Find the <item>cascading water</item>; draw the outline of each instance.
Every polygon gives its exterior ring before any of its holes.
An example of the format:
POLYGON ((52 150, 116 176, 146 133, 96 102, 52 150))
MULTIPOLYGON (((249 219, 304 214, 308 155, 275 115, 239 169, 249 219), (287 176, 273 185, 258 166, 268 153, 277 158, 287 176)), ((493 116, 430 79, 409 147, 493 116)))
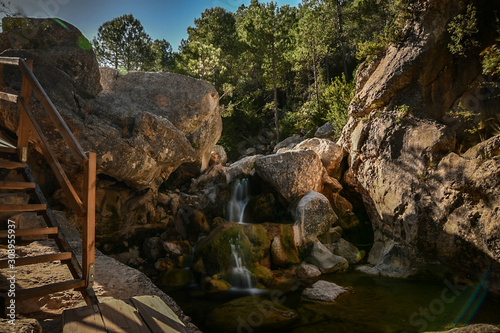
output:
POLYGON ((228 203, 228 221, 243 223, 245 209, 250 199, 249 190, 249 182, 247 178, 243 178, 238 180, 234 183, 232 191, 230 200, 228 203))
POLYGON ((251 273, 246 267, 244 261, 244 257, 243 252, 241 248, 241 240, 237 239, 233 239, 231 242, 231 268, 232 266, 231 275, 231 280, 230 282, 233 288, 250 289, 254 287, 253 279, 251 273))

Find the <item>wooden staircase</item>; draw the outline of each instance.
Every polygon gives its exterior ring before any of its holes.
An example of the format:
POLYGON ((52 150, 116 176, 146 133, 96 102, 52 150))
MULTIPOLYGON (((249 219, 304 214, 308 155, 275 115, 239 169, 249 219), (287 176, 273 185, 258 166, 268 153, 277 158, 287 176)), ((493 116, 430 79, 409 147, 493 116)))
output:
POLYGON ((15 239, 17 245, 19 238, 27 236, 45 236, 55 241, 59 252, 27 257, 12 256, 0 261, 0 271, 15 272, 16 267, 56 261, 68 267, 73 279, 28 289, 16 289, 14 297, 4 291, 0 291, 0 313, 5 314, 6 307, 13 298, 18 301, 71 289, 75 289, 81 292, 88 305, 96 305, 98 302, 93 290, 95 266, 95 198, 96 172, 96 153, 85 153, 48 97, 33 73, 31 62, 18 58, 0 57, 0 86, 2 86, 3 65, 18 66, 22 75, 22 88, 19 95, 0 92, 0 99, 17 104, 19 112, 19 122, 16 145, 4 139, 0 140, 0 173, 16 172, 25 180, 0 180, 0 192, 4 195, 8 193, 29 193, 29 203, 17 204, 0 204, 0 212, 2 216, 19 214, 25 212, 34 212, 43 217, 46 227, 29 229, 17 229, 14 221, 10 220, 4 221, 6 228, 0 231, 0 244, 10 244, 10 240, 15 239), (82 218, 82 263, 80 264, 67 241, 36 180, 27 162, 28 147, 30 140, 35 141, 52 170, 73 209, 82 218), (55 127, 69 147, 84 173, 83 195, 79 195, 70 181, 47 140, 30 107, 33 94, 37 98, 52 121, 55 127))

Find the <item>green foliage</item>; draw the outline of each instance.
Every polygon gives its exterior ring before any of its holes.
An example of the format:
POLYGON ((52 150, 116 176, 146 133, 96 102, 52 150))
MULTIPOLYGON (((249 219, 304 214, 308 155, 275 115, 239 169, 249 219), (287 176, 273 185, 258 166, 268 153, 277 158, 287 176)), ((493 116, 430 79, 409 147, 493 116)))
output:
POLYGON ((466 128, 465 127, 465 132, 471 134, 479 134, 485 129, 486 125, 484 121, 480 117, 480 113, 474 111, 467 108, 463 103, 459 103, 458 107, 449 111, 448 115, 456 119, 465 124, 466 128))
POLYGON ((448 26, 448 31, 450 34, 450 42, 447 46, 451 53, 458 56, 467 57, 467 54, 470 50, 480 45, 476 38, 479 31, 478 26, 476 10, 476 7, 471 4, 468 4, 465 14, 459 14, 452 19, 448 26))
POLYGON ((149 56, 147 60, 144 64, 143 70, 148 71, 160 72, 165 71, 172 71, 175 66, 175 60, 171 44, 164 39, 159 40, 157 39, 149 43, 150 51, 149 56))
POLYGON ((146 34, 142 25, 139 20, 136 19, 130 14, 118 17, 105 23, 99 27, 97 37, 93 39, 94 49, 99 63, 103 66, 111 66, 117 70, 121 65, 127 70, 141 70, 151 60, 151 38, 146 34))
POLYGON ((320 89, 321 93, 319 97, 320 104, 318 108, 314 99, 310 100, 306 102, 294 112, 288 113, 281 123, 292 133, 300 132, 303 134, 313 133, 314 130, 328 121, 333 125, 335 132, 335 136, 339 137, 343 128, 348 120, 348 108, 350 103, 354 96, 355 88, 354 81, 348 81, 344 74, 334 79, 331 84, 327 85, 321 84, 320 89))
POLYGON ((498 75, 500 72, 500 45, 498 44, 499 40, 494 44, 485 49, 481 54, 482 58, 482 62, 483 74, 488 75, 498 75))
POLYGON ((379 38, 378 39, 365 41, 358 44, 358 49, 355 57, 359 60, 365 60, 368 62, 372 62, 375 58, 379 54, 386 49, 387 46, 385 42, 379 38))
POLYGON ((334 81, 326 88, 324 95, 324 103, 327 109, 326 119, 333 125, 336 137, 340 137, 343 128, 346 124, 348 120, 348 108, 350 103, 354 97, 355 91, 355 84, 354 80, 348 82, 343 74, 342 77, 336 77, 334 81))
POLYGON ((367 26, 363 29, 371 33, 356 43, 357 47, 356 58, 361 61, 364 60, 371 62, 382 51, 386 49, 389 44, 397 45, 403 41, 405 36, 405 27, 407 23, 412 17, 411 5, 415 0, 398 0, 394 1, 372 0, 359 0, 354 4, 360 21, 367 26))
POLYGON ((404 104, 396 107, 395 110, 397 112, 397 116, 395 120, 395 123, 399 123, 407 116, 412 112, 412 108, 409 106, 405 104, 404 104))

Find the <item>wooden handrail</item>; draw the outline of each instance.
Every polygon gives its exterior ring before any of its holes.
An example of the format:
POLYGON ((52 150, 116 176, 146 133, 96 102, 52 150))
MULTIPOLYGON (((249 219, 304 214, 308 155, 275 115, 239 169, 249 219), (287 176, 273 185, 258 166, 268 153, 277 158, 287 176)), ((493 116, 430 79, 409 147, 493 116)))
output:
POLYGON ((0 57, 0 64, 11 65, 13 65, 18 66, 21 59, 22 58, 14 57, 0 57))
POLYGON ((59 131, 77 159, 81 164, 87 157, 80 145, 49 98, 36 78, 31 70, 23 59, 19 59, 19 67, 23 75, 27 80, 41 103, 54 124, 59 131))
POLYGON ((30 109, 25 102, 24 98, 20 97, 18 101, 18 105, 21 112, 29 120, 29 124, 36 137, 36 138, 42 151, 64 192, 69 200, 72 207, 79 216, 83 216, 85 214, 86 210, 81 200, 73 186, 69 180, 58 160, 44 136, 42 131, 30 109))
POLYGON ((84 297, 88 303, 94 302, 93 297, 85 297, 92 294, 93 275, 95 262, 95 203, 96 181, 96 153, 90 152, 87 156, 35 76, 32 71, 32 62, 21 58, 7 57, 0 57, 0 88, 3 87, 3 65, 9 65, 18 66, 22 74, 22 84, 20 96, 0 91, 0 98, 17 104, 19 111, 19 118, 17 152, 20 160, 26 163, 26 158, 30 129, 33 134, 55 176, 74 210, 83 219, 82 262, 82 281, 78 286, 84 286, 84 297), (31 110, 31 100, 33 91, 39 101, 77 160, 84 171, 83 196, 80 198, 50 146, 31 110))

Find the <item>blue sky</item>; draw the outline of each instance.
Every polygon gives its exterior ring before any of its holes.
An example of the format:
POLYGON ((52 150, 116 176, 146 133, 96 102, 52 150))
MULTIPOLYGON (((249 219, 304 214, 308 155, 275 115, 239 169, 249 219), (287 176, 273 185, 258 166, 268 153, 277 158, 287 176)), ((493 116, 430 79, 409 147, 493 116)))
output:
MULTIPOLYGON (((249 5, 251 0, 127 0, 11 0, 12 4, 21 7, 28 16, 45 17, 54 16, 65 20, 78 27, 86 37, 92 40, 97 33, 98 27, 107 21, 124 14, 133 14, 135 18, 139 19, 147 32, 153 39, 165 39, 170 42, 176 51, 182 38, 187 38, 187 26, 194 26, 194 19, 200 17, 204 9, 218 6, 234 12, 242 4, 249 5)), ((277 0, 279 6, 287 4, 297 7, 301 0, 277 0)))

